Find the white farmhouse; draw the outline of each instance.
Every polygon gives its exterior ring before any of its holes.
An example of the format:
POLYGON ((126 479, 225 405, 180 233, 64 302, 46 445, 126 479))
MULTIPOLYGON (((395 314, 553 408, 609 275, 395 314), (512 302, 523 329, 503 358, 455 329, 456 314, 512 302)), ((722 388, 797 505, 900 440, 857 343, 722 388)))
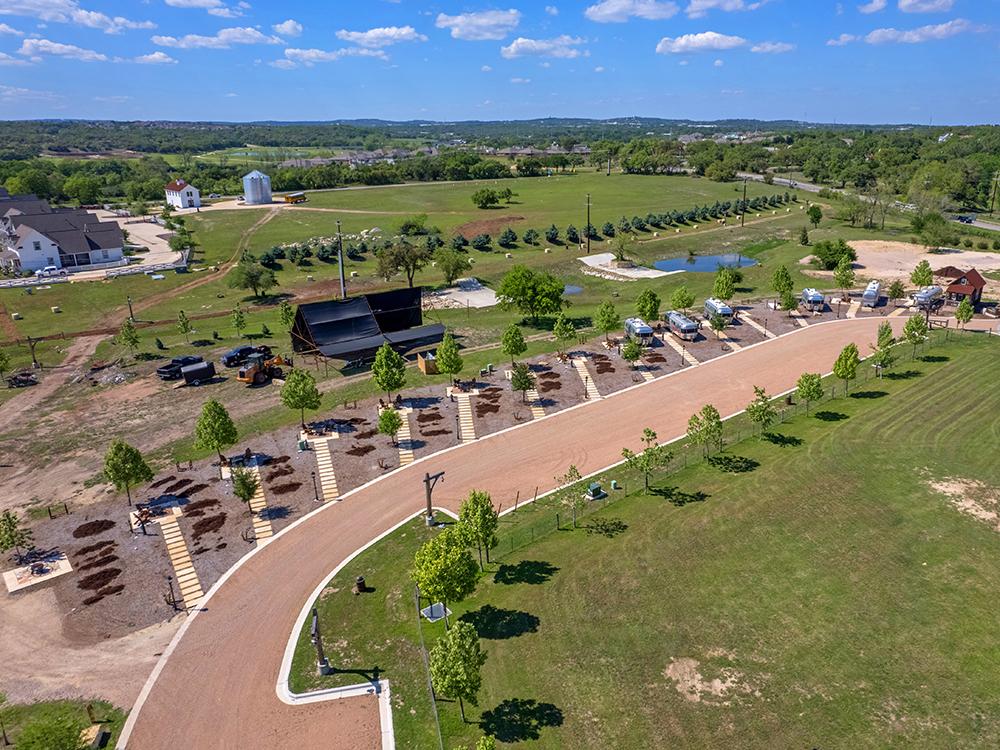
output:
POLYGON ((187 183, 182 179, 176 179, 165 186, 166 202, 171 206, 178 209, 189 208, 199 208, 201 205, 200 194, 197 188, 187 183))

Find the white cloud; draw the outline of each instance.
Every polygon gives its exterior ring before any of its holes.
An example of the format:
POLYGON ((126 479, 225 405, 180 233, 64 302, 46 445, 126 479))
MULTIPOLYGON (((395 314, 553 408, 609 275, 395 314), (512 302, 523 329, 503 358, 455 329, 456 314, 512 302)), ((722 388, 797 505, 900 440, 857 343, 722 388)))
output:
POLYGON ((863 14, 870 14, 882 11, 887 7, 888 0, 872 0, 869 2, 858 6, 858 11, 863 14))
POLYGON ((521 37, 514 40, 510 45, 501 47, 501 56, 507 59, 512 59, 527 56, 538 56, 571 59, 590 54, 586 51, 577 48, 586 42, 584 38, 561 35, 551 39, 532 39, 521 37))
POLYGON ((893 28, 882 28, 874 30, 865 36, 865 41, 870 44, 895 43, 903 43, 912 44, 944 39, 973 30, 973 25, 965 19, 956 19, 945 23, 934 25, 928 25, 909 30, 900 30, 893 28))
POLYGON ((237 98, 239 94, 232 92, 230 92, 225 94, 225 98, 237 98))
POLYGON ((795 44, 783 42, 763 42, 755 44, 751 47, 750 51, 754 53, 774 54, 778 54, 790 52, 796 48, 795 44))
POLYGON ((27 39, 22 42, 21 48, 17 51, 32 60, 37 62, 44 56, 55 56, 78 60, 82 62, 103 62, 108 60, 107 56, 102 53, 72 45, 55 42, 45 39, 27 39))
POLYGON ((723 67, 724 63, 725 62, 721 59, 717 59, 713 62, 714 67, 723 67))
POLYGON ((178 61, 161 51, 154 52, 134 58, 134 63, 152 65, 169 64, 176 64, 178 61))
POLYGON ((602 66, 597 66, 593 69, 595 73, 601 73, 605 72, 605 68, 602 66))
POLYGON ((220 0, 164 0, 168 6, 187 9, 200 9, 205 10, 210 14, 218 17, 229 18, 236 18, 243 15, 243 10, 248 9, 250 5, 244 2, 239 2, 235 8, 227 6, 220 0))
POLYGON ((842 33, 839 37, 827 40, 826 46, 844 46, 858 40, 860 38, 852 34, 842 33))
POLYGON ((586 8, 585 15, 589 20, 600 23, 622 23, 633 17, 648 20, 663 20, 674 16, 679 10, 678 5, 670 0, 602 0, 586 8))
POLYGON ((285 59, 272 62, 272 66, 281 69, 290 69, 300 65, 310 67, 318 63, 334 62, 346 57, 369 57, 384 60, 389 59, 383 50, 354 47, 334 50, 306 49, 289 48, 284 51, 285 59))
POLYGON ((907 13, 947 12, 951 10, 954 4, 954 0, 898 0, 898 7, 900 11, 907 13))
POLYGON ((0 34, 6 34, 18 36, 23 36, 24 33, 15 29, 11 27, 6 24, 0 23, 0 34))
POLYGON ((34 90, 30 89, 0 84, 0 102, 11 102, 21 100, 52 100, 58 97, 51 92, 34 90))
POLYGON ((155 24, 149 21, 135 21, 119 16, 112 17, 100 12, 83 9, 76 0, 0 0, 0 15, 8 15, 32 17, 46 22, 72 23, 89 28, 101 30, 109 34, 117 34, 126 30, 155 28, 155 24))
POLYGON ((471 41, 496 40, 504 39, 519 25, 521 18, 521 12, 515 9, 504 10, 497 10, 465 13, 453 16, 442 13, 438 15, 435 24, 438 29, 450 29, 452 38, 471 41))
POLYGON ((27 61, 13 57, 7 53, 0 52, 0 66, 25 66, 29 64, 27 61))
POLYGON ((481 68, 481 72, 490 72, 494 69, 491 66, 487 65, 483 65, 481 68))
POLYGON ((97 102, 108 103, 123 103, 131 99, 131 97, 126 95, 111 95, 107 96, 96 96, 92 99, 97 102))
POLYGON ((291 19, 272 26, 272 30, 281 35, 288 37, 297 37, 303 32, 304 28, 299 22, 291 19))
POLYGON ((521 85, 530 84, 532 79, 518 77, 514 77, 510 79, 510 84, 521 85))
POLYGON ((545 11, 548 15, 553 16, 558 16, 559 12, 558 7, 549 5, 551 6, 545 6, 545 11))
POLYGON ((722 34, 712 31, 683 35, 675 38, 665 37, 658 43, 656 50, 658 54, 679 54, 719 50, 727 50, 747 45, 747 40, 741 37, 722 34))
POLYGON ((718 10, 726 12, 743 11, 748 11, 755 10, 763 5, 766 0, 761 0, 757 2, 744 2, 744 0, 691 0, 684 12, 691 18, 700 18, 706 16, 709 10, 718 10))
POLYGON ((215 36, 206 36, 189 34, 179 38, 171 36, 152 36, 153 43, 159 46, 183 49, 205 48, 218 49, 227 49, 235 44, 280 44, 283 40, 274 36, 268 36, 251 27, 234 27, 221 29, 215 36))
POLYGON ((420 42, 427 41, 427 37, 419 33, 411 26, 402 27, 386 27, 374 28, 364 32, 341 30, 336 33, 337 38, 363 47, 376 49, 404 42, 418 41, 420 42))

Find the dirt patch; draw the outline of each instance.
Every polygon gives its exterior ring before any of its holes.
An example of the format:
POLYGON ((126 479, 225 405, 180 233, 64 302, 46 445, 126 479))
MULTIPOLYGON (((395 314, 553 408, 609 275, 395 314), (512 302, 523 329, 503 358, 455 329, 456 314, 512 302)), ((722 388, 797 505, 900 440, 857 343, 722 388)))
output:
POLYGON ((78 581, 77 586, 80 589, 97 591, 105 587, 109 584, 122 573, 122 569, 118 568, 111 568, 87 576, 78 581))
POLYGON ((469 222, 458 227, 455 232, 464 236, 471 238, 479 234, 488 234, 494 237, 494 238, 515 222, 522 221, 525 217, 516 215, 505 215, 490 219, 485 219, 469 222))
MULTIPOLYGON (((874 240, 856 240, 848 243, 856 250, 858 257, 856 267, 864 270, 864 274, 859 274, 859 279, 868 277, 891 281, 897 279, 908 283, 910 274, 920 261, 927 260, 934 270, 950 265, 962 268, 976 268, 981 271, 1000 270, 1000 254, 980 251, 950 249, 930 254, 924 246, 905 242, 874 240)), ((825 276, 830 276, 832 272, 825 272, 825 276)))
POLYGON ((371 445, 364 445, 360 446, 357 446, 346 451, 347 454, 354 456, 360 457, 372 452, 376 450, 375 446, 371 445))
POLYGON ((186 478, 177 481, 170 485, 164 488, 163 493, 175 495, 176 494, 193 483, 192 479, 186 478))
POLYGON ((106 547, 113 547, 116 543, 112 540, 105 540, 82 548, 75 554, 81 557, 85 557, 93 553, 99 552, 104 553, 106 547))
POLYGON ((269 482, 281 477, 287 476, 295 473, 295 469, 290 466, 281 466, 269 472, 266 476, 266 480, 269 482))
POLYGON ((378 431, 375 429, 357 433, 355 437, 358 440, 368 440, 372 438, 378 434, 378 431))
POLYGON ((708 679, 700 672, 701 665, 698 660, 688 657, 673 657, 664 672, 665 676, 674 683, 675 689, 691 702, 707 704, 729 706, 735 696, 744 695, 762 696, 760 691, 753 687, 742 672, 732 667, 722 667, 717 670, 718 676, 708 679))
POLYGON ((192 486, 187 489, 184 493, 185 496, 190 497, 208 488, 210 486, 206 483, 200 483, 192 486))
POLYGON ((91 562, 77 567, 77 571, 85 571, 107 566, 119 560, 118 556, 111 554, 99 558, 91 562))
POLYGON ((286 484, 276 485, 270 488, 271 493, 278 496, 285 495, 296 491, 302 486, 302 482, 291 482, 286 484))
POLYGON ((216 499, 206 499, 192 502, 184 508, 184 515, 189 518, 196 517, 203 517, 208 509, 221 505, 220 501, 216 499))
POLYGON ((105 520, 97 520, 82 524, 73 531, 73 538, 84 538, 102 533, 115 527, 116 523, 111 520, 103 519, 105 520))
POLYGON ((196 541, 206 534, 217 532, 224 526, 227 516, 226 512, 204 518, 194 523, 192 527, 192 538, 196 541))
POLYGON ((989 525, 995 531, 1000 532, 1000 488, 993 487, 977 480, 969 480, 957 478, 949 478, 942 480, 934 480, 927 482, 935 491, 946 496, 951 504, 959 511, 989 525))
POLYGON ((170 475, 154 482, 150 485, 150 489, 155 489, 165 485, 176 480, 176 478, 174 475, 170 475))

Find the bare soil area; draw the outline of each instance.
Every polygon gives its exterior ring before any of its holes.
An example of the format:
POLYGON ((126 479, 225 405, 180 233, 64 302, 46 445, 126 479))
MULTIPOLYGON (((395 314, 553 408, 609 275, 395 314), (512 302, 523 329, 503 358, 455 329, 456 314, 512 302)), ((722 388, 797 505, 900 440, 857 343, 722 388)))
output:
POLYGON ((497 236, 505 229, 514 223, 523 220, 523 216, 505 214, 499 217, 491 219, 483 219, 467 223, 456 228, 456 232, 470 239, 479 234, 489 234, 495 241, 497 236))
MULTIPOLYGON (((884 281, 901 280, 908 284, 910 275, 919 262, 926 259, 934 270, 949 265, 961 268, 975 268, 982 272, 1000 270, 1000 253, 980 251, 949 249, 930 254, 925 246, 897 241, 871 240, 854 240, 848 244, 857 251, 858 259, 855 265, 859 278, 878 279, 884 281)), ((805 272, 820 278, 832 279, 832 271, 809 270, 805 272)), ((808 258, 802 258, 801 264, 808 265, 808 258)))

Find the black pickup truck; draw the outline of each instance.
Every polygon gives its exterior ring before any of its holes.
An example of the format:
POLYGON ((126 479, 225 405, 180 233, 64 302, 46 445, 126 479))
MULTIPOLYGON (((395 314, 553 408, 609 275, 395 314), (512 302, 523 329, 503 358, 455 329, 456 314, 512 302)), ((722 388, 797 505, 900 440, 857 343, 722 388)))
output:
POLYGON ((187 366, 203 362, 203 357, 194 355, 188 355, 180 357, 174 358, 167 364, 157 368, 156 373, 159 378, 165 381, 179 380, 182 376, 181 370, 187 366))
POLYGON ((272 353, 271 348, 265 345, 256 346, 244 345, 235 348, 224 354, 220 359, 221 363, 226 367, 238 367, 242 365, 252 353, 261 353, 269 358, 272 353))

